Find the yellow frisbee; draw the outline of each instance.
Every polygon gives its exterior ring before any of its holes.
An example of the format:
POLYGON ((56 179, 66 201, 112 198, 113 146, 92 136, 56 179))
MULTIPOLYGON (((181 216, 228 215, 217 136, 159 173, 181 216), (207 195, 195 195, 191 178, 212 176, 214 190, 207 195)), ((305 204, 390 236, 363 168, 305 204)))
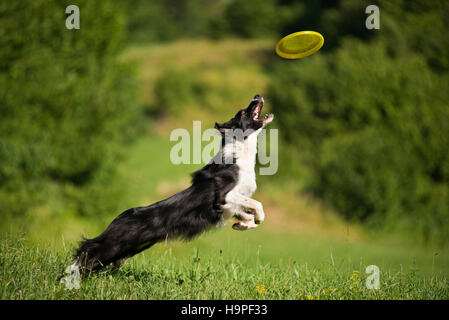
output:
POLYGON ((275 49, 277 54, 283 58, 290 59, 296 59, 305 57, 311 55, 319 50, 323 46, 324 42, 324 38, 320 33, 312 31, 301 31, 294 33, 290 34, 281 39, 277 44, 275 49))

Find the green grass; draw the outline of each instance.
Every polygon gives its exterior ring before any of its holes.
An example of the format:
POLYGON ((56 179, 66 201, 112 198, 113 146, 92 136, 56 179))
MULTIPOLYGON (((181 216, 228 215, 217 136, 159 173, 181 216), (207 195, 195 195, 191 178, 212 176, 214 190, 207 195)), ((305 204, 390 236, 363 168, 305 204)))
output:
MULTIPOLYGON (((1 259, 0 299, 448 299, 449 289, 446 277, 441 272, 435 272, 424 277, 417 268, 410 265, 401 269, 380 267, 380 290, 370 290, 365 287, 365 269, 367 262, 358 259, 350 260, 344 254, 340 256, 338 245, 332 257, 320 259, 315 250, 319 244, 311 248, 314 263, 304 261, 300 256, 307 251, 304 245, 299 245, 298 252, 291 248, 265 252, 265 246, 255 246, 256 242, 271 243, 272 238, 259 241, 243 240, 244 235, 237 237, 226 234, 222 240, 213 245, 192 244, 179 255, 177 245, 161 244, 130 260, 118 271, 106 271, 91 275, 81 283, 80 289, 69 290, 57 282, 57 278, 69 263, 68 258, 69 250, 56 250, 46 246, 27 246, 27 239, 12 237, 3 238, 0 244, 1 259)), ((273 250, 279 243, 268 249, 273 250)))
MULTIPOLYGON (((297 188, 271 176, 258 179, 259 189, 254 197, 264 204, 267 219, 259 228, 243 232, 234 231, 228 226, 205 234, 190 243, 177 242, 161 243, 130 259, 116 272, 105 271, 92 275, 82 282, 80 290, 68 290, 56 280, 69 264, 72 254, 81 235, 96 236, 120 212, 108 212, 96 217, 81 217, 72 212, 66 212, 56 199, 20 218, 14 218, 9 225, 1 224, 0 249, 0 299, 449 299, 449 253, 447 249, 418 247, 413 241, 400 241, 393 235, 373 234, 361 226, 346 222, 329 209, 297 192, 297 188), (365 289, 365 269, 369 264, 380 267, 380 290, 365 289)), ((130 49, 123 59, 142 62, 142 104, 152 104, 152 94, 145 91, 170 62, 174 68, 195 68, 198 79, 204 79, 212 90, 204 99, 203 109, 182 104, 183 117, 170 116, 163 121, 153 122, 151 129, 127 147, 123 161, 117 164, 118 173, 112 182, 122 189, 122 209, 149 204, 172 194, 189 184, 189 174, 202 165, 173 165, 169 160, 170 149, 174 142, 168 142, 171 129, 182 127, 191 130, 193 118, 203 120, 203 129, 212 126, 217 117, 215 102, 220 110, 220 117, 231 116, 237 103, 248 100, 248 94, 263 93, 267 77, 259 63, 259 52, 271 47, 271 41, 248 41, 228 40, 223 42, 193 41, 130 49), (222 98, 232 92, 232 104, 222 98)))

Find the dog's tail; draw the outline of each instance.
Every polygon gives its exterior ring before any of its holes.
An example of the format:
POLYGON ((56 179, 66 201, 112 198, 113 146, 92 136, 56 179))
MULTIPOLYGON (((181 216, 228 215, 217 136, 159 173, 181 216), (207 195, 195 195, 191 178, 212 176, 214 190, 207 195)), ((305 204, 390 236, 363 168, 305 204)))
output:
POLYGON ((100 245, 100 241, 96 238, 92 239, 88 239, 83 237, 83 239, 80 243, 79 247, 76 252, 72 260, 70 265, 66 268, 63 273, 57 280, 61 283, 66 283, 71 281, 75 278, 77 278, 85 276, 88 270, 94 271, 99 269, 103 266, 100 259, 98 259, 98 249, 100 245))
POLYGON ((95 238, 89 239, 83 238, 79 245, 72 262, 73 268, 77 268, 82 277, 87 273, 96 271, 112 263, 117 269, 124 260, 148 248, 160 240, 161 236, 154 236, 153 227, 150 223, 129 216, 134 212, 134 209, 128 209, 111 222, 104 232, 95 238))
POLYGON ((111 250, 110 246, 108 246, 105 235, 104 233, 93 239, 83 238, 74 256, 70 265, 65 269, 64 274, 58 279, 62 283, 69 281, 71 281, 75 278, 84 277, 90 272, 97 271, 112 262, 119 265, 120 261, 116 256, 115 250, 111 250))
POLYGON ((80 269, 81 275, 85 275, 86 271, 95 271, 100 269, 107 265, 110 261, 111 262, 108 256, 108 248, 105 248, 103 236, 101 235, 97 237, 92 239, 83 238, 78 249, 77 250, 74 258, 74 262, 79 269, 80 269))

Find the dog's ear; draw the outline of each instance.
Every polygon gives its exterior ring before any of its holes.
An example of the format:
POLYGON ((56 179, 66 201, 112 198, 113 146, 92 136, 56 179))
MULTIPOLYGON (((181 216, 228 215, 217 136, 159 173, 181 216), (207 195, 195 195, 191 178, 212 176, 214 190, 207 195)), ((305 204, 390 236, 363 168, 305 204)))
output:
POLYGON ((218 124, 220 123, 215 122, 215 128, 219 131, 222 136, 225 134, 225 128, 223 124, 218 124))

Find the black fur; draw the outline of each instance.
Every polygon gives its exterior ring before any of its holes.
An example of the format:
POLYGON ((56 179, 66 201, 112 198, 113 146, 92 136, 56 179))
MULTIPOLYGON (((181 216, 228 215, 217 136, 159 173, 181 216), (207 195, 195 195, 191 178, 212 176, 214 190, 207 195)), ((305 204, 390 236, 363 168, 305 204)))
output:
MULTIPOLYGON (((156 243, 168 239, 179 239, 188 240, 208 230, 219 223, 223 213, 220 207, 225 204, 225 196, 237 184, 239 172, 236 164, 220 164, 210 163, 192 175, 192 186, 166 199, 145 207, 139 207, 128 209, 114 219, 104 232, 95 238, 82 241, 75 258, 83 274, 85 270, 95 271, 112 263, 115 267, 119 267, 122 261, 150 247, 156 243)), ((223 133, 223 129, 230 129, 239 128, 243 130, 252 129, 256 130, 262 126, 261 122, 253 119, 253 113, 261 98, 257 95, 251 102, 248 108, 240 110, 234 118, 223 124, 216 124, 216 128, 223 133)))

